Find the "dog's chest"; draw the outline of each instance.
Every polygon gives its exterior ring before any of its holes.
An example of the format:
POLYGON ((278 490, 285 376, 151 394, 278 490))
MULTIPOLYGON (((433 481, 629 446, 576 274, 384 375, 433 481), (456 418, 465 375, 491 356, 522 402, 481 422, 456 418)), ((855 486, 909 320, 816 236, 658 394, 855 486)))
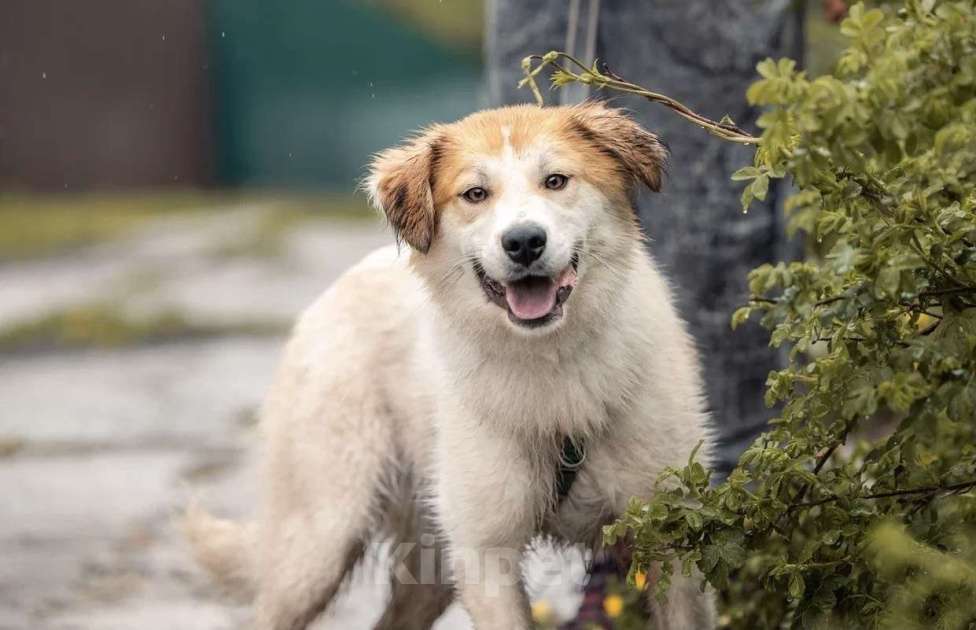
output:
POLYGON ((547 360, 538 356, 532 360, 484 363, 456 382, 466 400, 479 416, 523 430, 532 429, 531 433, 583 436, 598 434, 612 417, 631 402, 635 377, 629 370, 603 362, 599 366, 591 362, 547 360))

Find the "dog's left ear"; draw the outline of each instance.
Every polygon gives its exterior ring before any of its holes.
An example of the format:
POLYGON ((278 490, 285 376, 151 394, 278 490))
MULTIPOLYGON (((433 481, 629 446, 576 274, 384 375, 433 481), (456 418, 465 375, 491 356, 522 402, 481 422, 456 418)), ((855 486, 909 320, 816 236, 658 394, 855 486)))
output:
POLYGON ((642 183, 655 192, 660 191, 663 171, 667 162, 668 150, 656 135, 646 130, 633 120, 621 109, 610 107, 599 101, 587 101, 572 108, 571 121, 575 131, 599 150, 611 157, 637 182, 642 183))
POLYGON ((432 189, 433 171, 439 150, 440 136, 433 128, 400 146, 382 151, 375 156, 370 166, 370 172, 366 180, 366 188, 374 205, 384 212, 398 239, 404 239, 410 246, 423 253, 429 251, 437 224, 432 189))

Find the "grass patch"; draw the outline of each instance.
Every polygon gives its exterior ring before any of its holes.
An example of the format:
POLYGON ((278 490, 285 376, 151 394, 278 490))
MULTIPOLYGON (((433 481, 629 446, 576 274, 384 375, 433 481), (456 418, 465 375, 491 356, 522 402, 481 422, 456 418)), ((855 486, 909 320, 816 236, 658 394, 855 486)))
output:
POLYGON ((183 191, 184 192, 107 194, 0 194, 0 261, 32 258, 63 254, 84 247, 121 238, 151 220, 188 213, 201 213, 241 205, 264 205, 295 220, 299 217, 331 218, 344 220, 367 219, 373 216, 362 199, 347 195, 301 194, 277 194, 269 192, 227 192, 183 191))
POLYGON ((242 233, 215 243, 211 253, 217 258, 249 256, 272 257, 281 254, 286 244, 286 237, 301 226, 312 222, 326 220, 360 220, 377 217, 376 213, 366 207, 364 202, 356 203, 356 199, 336 197, 326 198, 305 198, 297 197, 285 200, 273 200, 268 202, 253 226, 248 227, 242 233))
POLYGON ((263 204, 279 212, 309 219, 325 219, 359 221, 376 219, 378 215, 375 210, 369 207, 364 197, 355 195, 337 194, 298 194, 274 195, 270 193, 249 197, 249 203, 258 203, 263 204))
POLYGON ((284 208, 275 208, 263 212, 257 219, 255 225, 247 229, 244 234, 227 238, 215 243, 210 253, 217 258, 229 258, 253 256, 262 257, 271 257, 279 255, 284 248, 286 236, 300 224, 311 219, 312 215, 300 209, 284 208))
POLYGON ((16 259, 57 254, 84 246, 117 238, 126 234, 149 219, 163 215, 189 211, 206 207, 213 199, 202 193, 167 193, 150 195, 28 195, 8 194, 0 195, 0 259, 16 259))
POLYGON ((126 314, 118 305, 100 302, 91 304, 70 307, 30 320, 0 328, 0 352, 28 352, 60 349, 113 348, 159 342, 241 335, 258 336, 280 335, 287 331, 287 324, 282 322, 253 320, 228 323, 207 323, 192 320, 177 310, 162 311, 142 318, 126 314))

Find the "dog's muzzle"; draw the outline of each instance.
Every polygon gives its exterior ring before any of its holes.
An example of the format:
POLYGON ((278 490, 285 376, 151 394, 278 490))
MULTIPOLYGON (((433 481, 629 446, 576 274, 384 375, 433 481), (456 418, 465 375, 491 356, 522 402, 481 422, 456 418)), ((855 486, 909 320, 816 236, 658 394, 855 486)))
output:
POLYGON ((480 263, 474 262, 474 269, 486 297, 493 303, 506 310, 509 318, 515 324, 529 328, 541 327, 562 317, 564 304, 576 286, 579 258, 575 253, 568 266, 555 276, 530 275, 508 282, 502 282, 489 277, 480 263))

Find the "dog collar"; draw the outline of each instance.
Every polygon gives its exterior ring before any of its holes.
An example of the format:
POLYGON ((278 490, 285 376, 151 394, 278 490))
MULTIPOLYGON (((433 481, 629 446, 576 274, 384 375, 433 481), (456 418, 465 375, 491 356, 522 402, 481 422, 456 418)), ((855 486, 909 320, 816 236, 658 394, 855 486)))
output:
POLYGON ((556 480, 557 497, 560 503, 568 496, 579 471, 582 467, 586 458, 585 444, 580 440, 575 440, 569 436, 564 438, 559 457, 556 480))

